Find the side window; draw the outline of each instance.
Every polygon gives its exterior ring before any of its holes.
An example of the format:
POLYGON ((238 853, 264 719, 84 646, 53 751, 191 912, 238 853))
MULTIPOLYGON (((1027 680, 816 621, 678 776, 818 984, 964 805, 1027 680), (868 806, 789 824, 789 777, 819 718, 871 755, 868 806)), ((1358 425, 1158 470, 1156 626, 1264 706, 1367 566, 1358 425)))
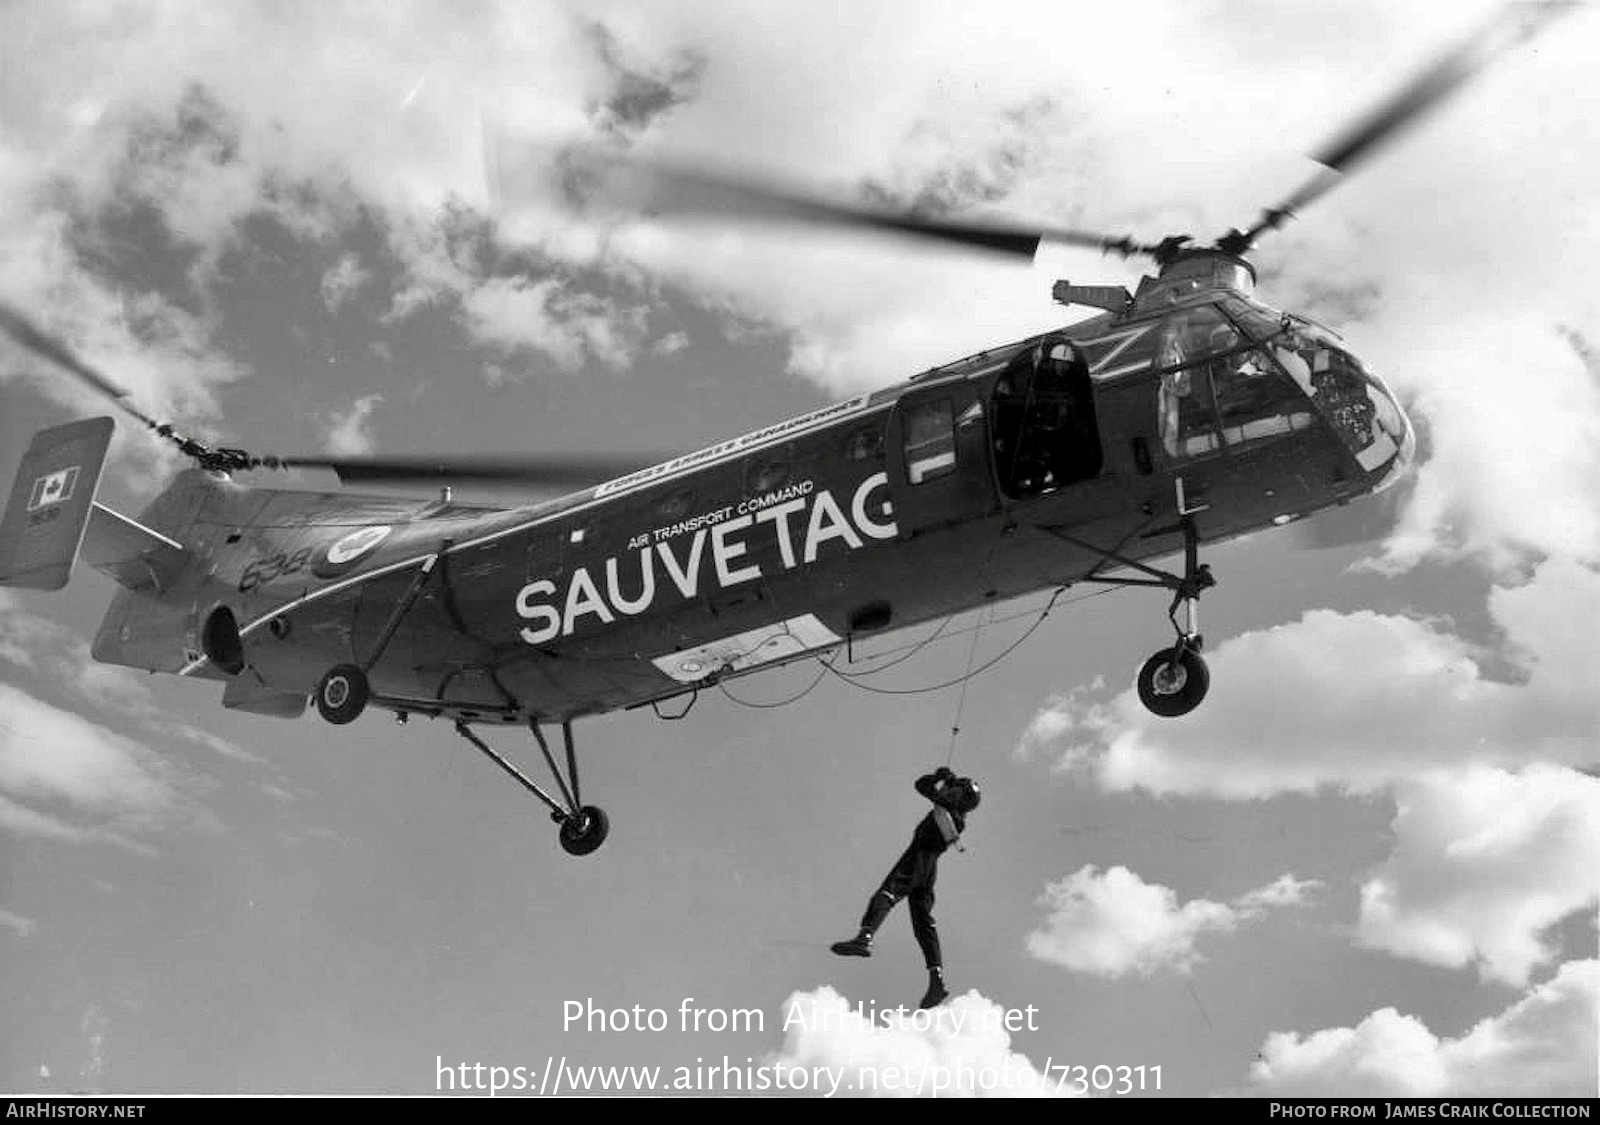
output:
POLYGON ((1156 360, 1158 366, 1188 365, 1205 357, 1234 349, 1242 342, 1239 333, 1216 306, 1207 305, 1183 310, 1173 314, 1162 324, 1158 340, 1156 360))
POLYGON ((952 473, 956 466, 955 440, 952 407, 949 400, 941 399, 917 404, 908 411, 904 419, 904 454, 908 480, 915 486, 952 473))
POLYGON ((1220 421, 1225 440, 1231 447, 1283 435, 1312 425, 1310 412, 1295 407, 1303 405, 1294 383, 1279 372, 1275 364, 1260 350, 1252 349, 1213 361, 1212 372, 1220 421))
POLYGON ((1217 414, 1207 365, 1203 363, 1191 367, 1168 372, 1162 378, 1158 398, 1161 434, 1164 447, 1169 456, 1179 459, 1206 455, 1217 451, 1221 444, 1217 428, 1217 414))
POLYGON ((1209 305, 1179 310, 1162 323, 1157 350, 1157 363, 1161 366, 1179 366, 1161 376, 1158 397, 1159 424, 1163 447, 1170 458, 1178 460, 1218 453, 1222 445, 1215 398, 1207 357, 1239 345, 1239 335, 1217 307, 1209 305))

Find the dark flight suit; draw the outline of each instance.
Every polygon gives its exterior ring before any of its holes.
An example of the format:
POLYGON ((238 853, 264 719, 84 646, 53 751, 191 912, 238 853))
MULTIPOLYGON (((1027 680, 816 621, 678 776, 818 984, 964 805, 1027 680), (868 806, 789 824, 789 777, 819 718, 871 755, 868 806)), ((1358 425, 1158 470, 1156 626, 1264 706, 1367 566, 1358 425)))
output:
POLYGON ((930 970, 942 966, 941 949, 933 913, 938 860, 964 829, 966 817, 952 805, 956 795, 947 791, 948 783, 957 778, 948 769, 919 777, 915 783, 916 791, 937 806, 917 825, 911 842, 872 897, 860 923, 861 934, 871 935, 877 930, 893 907, 903 898, 908 898, 913 931, 930 970))

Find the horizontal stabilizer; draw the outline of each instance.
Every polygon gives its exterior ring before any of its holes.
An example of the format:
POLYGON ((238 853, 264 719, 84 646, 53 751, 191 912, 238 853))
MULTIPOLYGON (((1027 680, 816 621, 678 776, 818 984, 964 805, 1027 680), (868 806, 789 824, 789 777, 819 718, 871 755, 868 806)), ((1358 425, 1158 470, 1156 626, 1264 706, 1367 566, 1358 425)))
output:
POLYGON ((254 669, 248 667, 227 682, 222 701, 225 708, 272 717, 297 718, 306 710, 308 697, 306 692, 286 692, 268 687, 262 682, 254 669))
POLYGON ((114 427, 111 417, 101 417, 66 424, 36 433, 21 462, 4 516, 0 518, 0 585, 52 590, 66 586, 89 516, 91 505, 114 427))
POLYGON ((191 558, 191 553, 176 541, 94 501, 91 508, 80 552, 84 561, 131 590, 162 589, 168 587, 174 577, 191 558))

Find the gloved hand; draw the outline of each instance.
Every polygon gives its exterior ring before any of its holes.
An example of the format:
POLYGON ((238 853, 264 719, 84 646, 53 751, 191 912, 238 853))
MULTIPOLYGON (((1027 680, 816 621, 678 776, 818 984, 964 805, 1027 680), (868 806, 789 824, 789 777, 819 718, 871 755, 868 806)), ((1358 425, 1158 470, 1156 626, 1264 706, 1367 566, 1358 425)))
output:
POLYGON ((947 766, 941 766, 935 772, 934 777, 936 781, 947 782, 956 779, 954 771, 947 766))

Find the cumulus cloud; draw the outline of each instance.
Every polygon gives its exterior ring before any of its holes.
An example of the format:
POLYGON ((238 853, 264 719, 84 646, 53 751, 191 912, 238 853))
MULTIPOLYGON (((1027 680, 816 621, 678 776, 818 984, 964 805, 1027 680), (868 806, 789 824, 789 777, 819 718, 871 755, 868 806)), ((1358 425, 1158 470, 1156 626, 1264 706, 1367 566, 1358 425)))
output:
POLYGON ((1237 900, 1238 909, 1245 912, 1254 912, 1273 907, 1304 905, 1309 901, 1309 893, 1321 885, 1318 880, 1299 880, 1286 873, 1272 883, 1248 892, 1237 900))
POLYGON ((643 307, 628 309, 609 299, 574 289, 557 279, 494 278, 472 290, 461 301, 465 320, 480 337, 506 347, 527 347, 549 358, 561 369, 574 370, 590 357, 617 369, 628 365, 639 346, 645 330, 646 313, 643 307))
POLYGON ((169 810, 175 797, 172 785, 154 754, 137 742, 46 703, 8 685, 0 684, 0 712, 6 716, 0 727, 0 791, 10 801, 26 808, 36 803, 63 802, 79 813, 112 822, 146 823, 169 810))
POLYGON ((1418 467, 1410 501, 1376 565, 1392 571, 1412 565, 1424 557, 1480 558, 1499 568, 1510 568, 1530 556, 1555 555, 1595 564, 1600 561, 1600 510, 1590 499, 1600 487, 1600 367, 1581 335, 1529 317, 1500 317, 1434 340, 1428 356, 1431 370, 1463 373, 1463 380, 1444 379, 1417 385, 1415 407, 1428 421, 1430 456, 1418 467), (1496 395, 1482 368, 1485 353, 1519 373, 1515 394, 1496 395), (1484 395, 1498 401, 1495 409, 1485 409, 1484 395))
POLYGON ((676 331, 668 334, 656 340, 651 346, 651 353, 660 356, 669 356, 679 353, 690 346, 690 339, 688 333, 683 331, 676 331))
POLYGON ((336 314, 342 305, 373 277, 371 271, 362 267, 359 255, 351 251, 341 256, 338 262, 324 273, 321 283, 321 293, 324 304, 330 313, 336 314))
POLYGON ((763 1061, 785 1072, 787 1087, 811 1094, 843 1093, 882 1097, 1031 1097, 1066 1094, 1057 1080, 1037 1070, 1025 1055, 1011 1049, 1005 1008, 973 990, 929 1011, 880 1011, 852 1003, 828 985, 808 992, 794 992, 784 1004, 784 1044, 763 1061))
MULTIPOLYGON (((409 280, 397 313, 443 297, 466 302, 468 329, 543 350, 560 364, 585 355, 624 364, 638 352, 635 308, 615 288, 666 281, 733 319, 773 326, 789 343, 791 368, 841 391, 878 383, 1060 322, 1048 290, 1059 270, 1077 280, 1134 281, 1138 268, 1074 251, 1048 251, 1034 268, 863 237, 582 223, 531 208, 501 217, 498 237, 536 245, 553 267, 523 289, 437 254, 437 233, 463 211, 481 219, 492 208, 481 123, 487 110, 514 132, 714 157, 731 153, 776 175, 858 196, 957 211, 976 206, 1151 238, 1173 231, 1223 232, 1307 174, 1303 153, 1357 110, 1352 91, 1379 93, 1475 21, 1471 10, 1426 11, 1352 0, 1339 20, 1292 10, 1222 16, 1215 9, 1142 2, 1091 12, 1021 3, 990 7, 877 5, 845 21, 819 20, 804 6, 765 5, 758 14, 703 1, 588 12, 418 3, 380 12, 325 8, 290 15, 268 3, 191 16, 150 1, 112 14, 88 3, 42 7, 25 18, 28 48, 8 55, 9 133, 0 154, 0 259, 37 276, 10 293, 76 327, 101 323, 112 287, 86 292, 78 246, 95 217, 143 205, 202 260, 212 260, 256 213, 323 236, 371 214, 409 280), (558 300, 536 289, 567 265, 598 274, 558 300), (1125 63, 1131 28, 1155 82, 1127 82, 1125 63), (36 251, 65 232, 55 260, 36 251), (1073 43, 1072 66, 1060 66, 1060 43, 1073 43), (524 340, 511 313, 532 313, 524 340)), ((1264 251, 1286 303, 1331 291, 1365 295, 1343 311, 1364 321, 1360 351, 1416 396, 1437 426, 1439 454, 1394 560, 1413 559, 1455 535, 1496 537, 1479 516, 1514 515, 1523 542, 1568 542, 1592 533, 1549 514, 1594 494, 1596 398, 1578 366, 1549 347, 1553 319, 1592 326, 1598 309, 1582 284, 1550 289, 1547 278, 1575 276, 1595 259, 1590 168, 1568 154, 1585 150, 1595 107, 1581 35, 1542 39, 1538 68, 1514 57, 1264 251), (1512 394, 1501 374, 1522 373, 1512 394)), ((202 397, 227 376, 196 361, 143 375, 174 396, 202 397)), ((346 258, 328 276, 335 300, 358 276, 346 258)), ((111 339, 105 355, 138 357, 131 341, 111 339)))
MULTIPOLYGON (((484 202, 478 118, 491 101, 581 121, 580 108, 614 81, 577 19, 562 11, 461 13, 449 4, 423 4, 381 14, 321 11, 290 16, 269 5, 245 4, 223 19, 181 17, 160 3, 145 3, 114 16, 88 3, 25 15, 7 53, 8 136, 0 146, 0 289, 132 389, 143 409, 195 425, 215 418, 214 390, 239 374, 210 339, 208 313, 188 317, 182 310, 212 308, 218 261, 243 238, 246 221, 262 216, 306 237, 333 240, 361 223, 386 234, 401 266, 427 270, 428 233, 460 209, 484 202), (115 277, 107 264, 132 221, 190 266, 186 278, 159 282, 136 270, 115 277), (522 81, 531 68, 541 75, 536 94, 522 81)), ((367 278, 359 259, 347 252, 322 279, 322 297, 334 313, 367 278)), ((74 405, 87 404, 86 394, 63 378, 50 378, 50 393, 74 405)), ((452 296, 471 292, 485 277, 467 270, 446 278, 452 296)), ((44 365, 0 352, 0 378, 44 365)), ((618 112, 635 113, 638 99, 619 94, 618 112)), ((629 74, 651 69, 639 60, 629 74)))
POLYGON ((1516 680, 1490 679, 1485 651, 1437 623, 1368 612, 1309 611, 1297 623, 1234 637, 1210 654, 1215 686, 1207 704, 1177 724, 1147 714, 1131 691, 1109 699, 1093 686, 1060 696, 1034 718, 1023 747, 1050 755, 1062 769, 1091 774, 1105 789, 1238 799, 1329 789, 1392 796, 1397 803, 1393 852, 1363 880, 1357 938, 1365 945, 1436 964, 1477 968, 1486 977, 1517 984, 1562 952, 1546 946, 1545 930, 1597 898, 1593 858, 1600 850, 1600 805, 1594 779, 1567 767, 1592 764, 1600 709, 1585 671, 1596 659, 1590 631, 1572 623, 1600 619, 1600 574, 1576 562, 1551 558, 1522 585, 1495 587, 1487 602, 1502 660, 1514 669, 1516 680), (1285 699, 1293 700, 1293 738, 1285 738, 1285 699))
POLYGON ((599 59, 609 73, 611 89, 591 103, 591 117, 599 128, 623 137, 642 132, 663 115, 694 97, 706 63, 705 57, 696 51, 681 48, 664 59, 653 58, 650 49, 641 50, 622 40, 616 31, 602 22, 593 22, 588 25, 599 59))
POLYGON ((23 938, 29 937, 36 929, 38 924, 35 920, 2 908, 0 908, 0 927, 7 929, 17 936, 23 938))
POLYGON ((130 669, 94 662, 86 642, 51 620, 23 608, 12 594, 0 589, 0 660, 35 676, 38 683, 69 694, 75 703, 99 709, 109 718, 134 721, 153 735, 179 739, 231 760, 263 765, 263 760, 234 743, 176 717, 156 702, 145 679, 130 669))
POLYGON ((1181 904, 1172 888, 1148 883, 1122 865, 1101 872, 1090 864, 1072 875, 1048 885, 1038 901, 1049 912, 1040 927, 1028 934, 1027 949, 1035 958, 1073 970, 1113 979, 1134 974, 1147 976, 1162 972, 1188 973, 1202 958, 1195 944, 1203 935, 1228 932, 1261 916, 1268 908, 1302 904, 1317 882, 1298 880, 1288 873, 1268 885, 1245 893, 1230 905, 1197 898, 1181 904))
POLYGON ((1482 977, 1523 986, 1533 970, 1561 955, 1541 938, 1544 931, 1564 918, 1600 901, 1600 779, 1568 769, 1536 765, 1516 774, 1485 768, 1422 778, 1402 786, 1397 794, 1393 852, 1362 882, 1358 938, 1364 944, 1423 961, 1453 967, 1476 964, 1482 977))
POLYGON ((1499 1015, 1484 1019, 1458 1038, 1436 1036, 1421 1020, 1389 1008, 1377 1010, 1354 1027, 1331 1028, 1309 1033, 1275 1032, 1267 1038, 1249 1072, 1246 1092, 1266 1096, 1333 1097, 1393 1096, 1406 1097, 1593 1097, 1596 1086, 1597 1028, 1600 1024, 1600 961, 1589 960, 1564 963, 1551 981, 1534 988, 1499 1015))
MULTIPOLYGON (((199 433, 218 416, 216 389, 245 375, 244 368, 215 350, 210 323, 158 293, 128 291, 86 265, 71 244, 73 236, 59 215, 22 230, 6 224, 0 215, 0 293, 7 302, 25 311, 40 329, 63 342, 114 383, 127 390, 142 412, 162 419, 183 418, 200 424, 199 433)), ((5 337, 0 337, 0 384, 22 379, 77 413, 106 413, 107 401, 97 392, 5 337)), ((135 426, 123 425, 113 435, 112 454, 125 464, 124 482, 148 490, 168 475, 179 459, 169 445, 152 441, 135 426)))
POLYGON ((376 445, 371 430, 371 420, 378 407, 382 405, 384 398, 381 394, 369 394, 356 399, 347 410, 334 412, 327 420, 325 439, 328 451, 333 454, 347 456, 370 454, 376 445))
POLYGON ((1105 788, 1240 799, 1329 788, 1370 794, 1439 766, 1480 764, 1510 767, 1537 761, 1577 764, 1592 760, 1600 707, 1586 671, 1596 658, 1591 633, 1570 623, 1600 619, 1600 574, 1584 565, 1554 558, 1522 586, 1496 588, 1489 601, 1489 612, 1504 636, 1504 654, 1524 675, 1520 683, 1489 679, 1479 647, 1438 623, 1372 612, 1309 611, 1294 623, 1239 635, 1207 652, 1214 684, 1205 704, 1178 724, 1148 714, 1131 689, 1108 700, 1097 688, 1076 689, 1050 702, 1033 720, 1023 739, 1023 751, 1051 756, 1061 768, 1091 772, 1105 788), (1293 700, 1293 739, 1283 738, 1287 700, 1293 700))
POLYGON ((259 769, 267 763, 233 743, 174 716, 156 701, 146 684, 130 670, 93 662, 85 642, 51 621, 21 608, 10 594, 0 590, 0 661, 29 681, 31 688, 0 681, 0 831, 70 843, 108 842, 137 851, 149 851, 140 836, 173 824, 211 824, 202 796, 210 784, 205 765, 184 760, 192 750, 259 769), (156 754, 142 738, 161 738, 165 753, 156 754))

